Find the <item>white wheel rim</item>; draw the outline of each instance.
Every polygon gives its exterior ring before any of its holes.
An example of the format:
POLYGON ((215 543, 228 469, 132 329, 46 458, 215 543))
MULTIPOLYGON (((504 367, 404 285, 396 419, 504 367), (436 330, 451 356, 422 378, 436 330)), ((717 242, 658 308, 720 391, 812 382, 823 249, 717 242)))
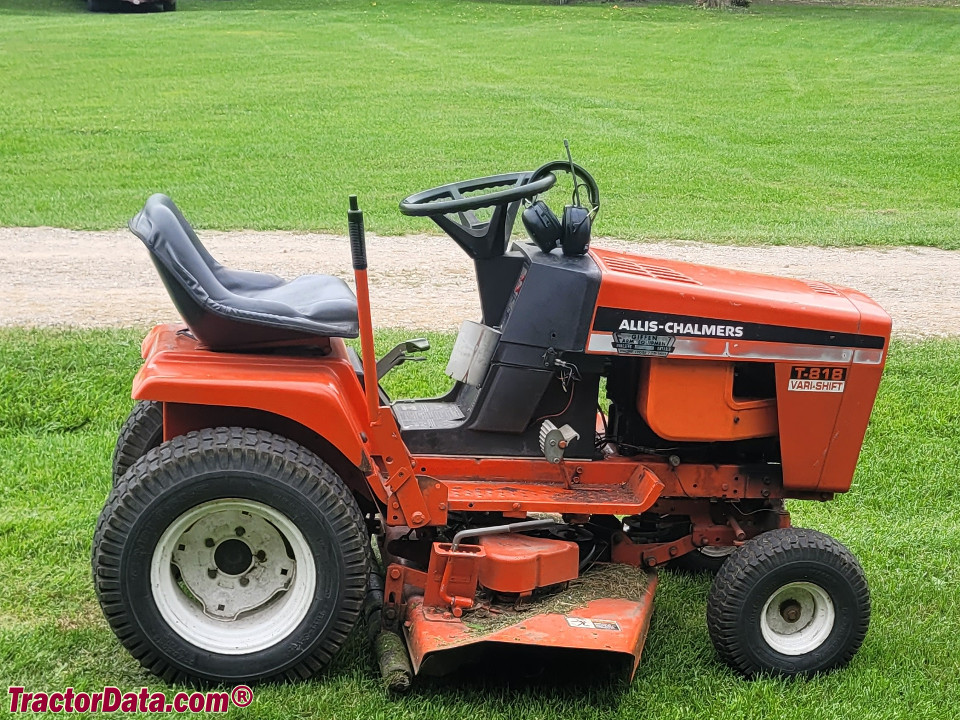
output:
POLYGON ((156 547, 151 562, 151 586, 153 599, 163 619, 176 634, 194 646, 213 652, 231 655, 251 653, 271 647, 292 633, 306 616, 316 594, 317 577, 315 559, 301 531, 281 512, 262 503, 244 499, 220 499, 201 504, 182 514, 166 529, 156 547))
POLYGON ((816 650, 827 640, 835 624, 836 612, 831 598, 823 588, 811 582, 793 582, 781 587, 769 597, 763 607, 760 618, 760 626, 763 638, 773 650, 784 655, 799 656, 816 650))

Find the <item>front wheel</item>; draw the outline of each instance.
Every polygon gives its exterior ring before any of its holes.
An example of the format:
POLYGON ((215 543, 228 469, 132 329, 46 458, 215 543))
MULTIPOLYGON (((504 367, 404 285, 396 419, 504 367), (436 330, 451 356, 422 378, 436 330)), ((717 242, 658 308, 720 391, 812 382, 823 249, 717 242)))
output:
POLYGON ((764 533, 747 542, 727 559, 714 579, 707 604, 707 622, 711 638, 721 658, 734 669, 748 677, 764 673, 807 676, 836 669, 848 663, 865 639, 870 617, 870 596, 863 570, 851 552, 837 541, 823 533, 797 528, 783 528, 764 533))
POLYGON ((321 670, 340 648, 359 617, 366 587, 368 555, 359 508, 340 478, 314 454, 291 441, 267 432, 240 428, 216 428, 173 438, 136 461, 112 492, 99 520, 93 546, 93 575, 100 605, 115 634, 141 665, 170 682, 197 681, 234 684, 281 678, 304 679, 321 670))

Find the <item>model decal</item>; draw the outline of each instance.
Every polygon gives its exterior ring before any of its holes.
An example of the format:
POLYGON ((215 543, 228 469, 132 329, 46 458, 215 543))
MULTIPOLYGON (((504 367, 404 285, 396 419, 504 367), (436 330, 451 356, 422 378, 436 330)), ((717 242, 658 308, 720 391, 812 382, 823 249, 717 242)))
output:
POLYGON ((612 344, 618 353, 622 354, 642 356, 665 357, 674 351, 675 337, 668 335, 660 335, 629 332, 615 332, 613 336, 612 344))
POLYGON ((843 367, 819 366, 793 366, 788 384, 788 391, 825 392, 840 393, 844 391, 847 368, 843 367))
POLYGON ((600 306, 596 313, 593 325, 593 331, 612 333, 626 331, 658 335, 670 335, 678 337, 723 338, 816 346, 880 349, 885 347, 884 337, 755 323, 742 323, 722 319, 640 312, 600 306))
POLYGON ((845 381, 807 380, 802 380, 790 379, 788 387, 788 391, 826 392, 827 393, 841 393, 844 391, 845 381))

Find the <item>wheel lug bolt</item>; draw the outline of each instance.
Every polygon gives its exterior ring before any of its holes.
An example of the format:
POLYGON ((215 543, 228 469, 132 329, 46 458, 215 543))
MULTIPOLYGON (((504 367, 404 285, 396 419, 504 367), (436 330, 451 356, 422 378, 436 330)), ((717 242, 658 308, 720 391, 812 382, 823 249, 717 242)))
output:
POLYGON ((205 546, 209 548, 209 547, 213 547, 215 545, 215 541, 211 538, 206 538, 204 542, 205 546))
POLYGON ((263 562, 266 560, 266 555, 264 551, 260 550, 256 553, 256 557, 258 561, 263 562))
POLYGON ((243 536, 245 533, 245 528, 241 526, 238 526, 235 530, 235 534, 239 537, 243 536))
POLYGON ((209 578, 214 579, 218 576, 218 572, 216 568, 208 568, 207 573, 209 578))
POLYGON ((246 587, 249 583, 249 578, 244 576, 239 579, 239 584, 242 586, 246 587))

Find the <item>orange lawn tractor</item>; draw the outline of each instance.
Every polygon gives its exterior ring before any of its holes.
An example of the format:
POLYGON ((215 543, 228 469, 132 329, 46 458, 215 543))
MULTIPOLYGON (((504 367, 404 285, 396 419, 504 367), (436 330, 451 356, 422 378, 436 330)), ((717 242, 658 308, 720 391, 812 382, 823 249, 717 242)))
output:
POLYGON ((792 526, 785 499, 825 501, 849 489, 886 358, 892 322, 865 294, 829 285, 648 258, 589 247, 591 226, 600 204, 598 184, 579 164, 558 160, 538 169, 455 183, 409 196, 400 212, 433 219, 475 262, 481 320, 463 322, 447 366, 453 389, 434 399, 391 399, 378 383, 387 372, 430 348, 420 338, 375 359, 362 213, 352 197, 348 214, 357 295, 338 277, 311 274, 288 282, 268 274, 227 269, 212 258, 170 198, 154 194, 129 227, 143 241, 184 323, 154 327, 142 344, 143 365, 132 384, 136 405, 121 432, 114 456, 114 485, 97 524, 92 556, 95 587, 104 614, 120 641, 144 667, 170 681, 228 683, 307 678, 324 669, 360 620, 364 620, 389 686, 401 690, 419 673, 443 673, 495 650, 518 654, 545 647, 620 659, 632 676, 646 638, 660 568, 670 565, 715 573, 705 616, 717 654, 739 674, 808 675, 843 666, 867 634, 871 603, 863 570, 849 550, 828 535, 792 526), (573 176, 574 196, 558 218, 541 198, 564 172, 573 176), (510 239, 518 213, 530 241, 510 239), (342 340, 360 336, 360 356, 342 340))

